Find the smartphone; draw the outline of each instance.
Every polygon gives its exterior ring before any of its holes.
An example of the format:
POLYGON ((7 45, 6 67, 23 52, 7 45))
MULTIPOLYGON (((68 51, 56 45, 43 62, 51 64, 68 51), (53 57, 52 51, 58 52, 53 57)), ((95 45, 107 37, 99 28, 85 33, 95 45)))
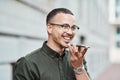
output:
MULTIPOLYGON (((76 45, 76 47, 82 47, 91 48, 88 46, 80 45, 76 45)), ((72 47, 72 44, 71 45, 72 47)))
POLYGON ((91 48, 89 46, 79 45, 75 45, 78 47, 84 47, 91 48))

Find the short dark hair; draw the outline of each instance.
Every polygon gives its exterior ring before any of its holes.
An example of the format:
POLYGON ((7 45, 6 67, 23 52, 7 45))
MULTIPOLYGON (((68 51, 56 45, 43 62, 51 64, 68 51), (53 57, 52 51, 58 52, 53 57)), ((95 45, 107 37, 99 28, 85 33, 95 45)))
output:
POLYGON ((71 13, 73 12, 68 9, 64 8, 56 8, 54 9, 48 13, 46 20, 46 24, 50 23, 49 22, 56 14, 61 13, 69 14, 73 15, 75 14, 71 13))

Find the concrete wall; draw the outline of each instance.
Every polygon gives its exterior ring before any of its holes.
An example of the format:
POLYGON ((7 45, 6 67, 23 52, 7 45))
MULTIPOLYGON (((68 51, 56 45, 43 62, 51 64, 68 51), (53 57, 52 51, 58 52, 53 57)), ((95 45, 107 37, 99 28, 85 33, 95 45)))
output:
POLYGON ((110 51, 109 49, 110 55, 110 60, 112 63, 116 63, 119 64, 120 62, 120 53, 119 55, 120 51, 120 32, 117 32, 117 29, 120 28, 120 15, 119 17, 120 13, 120 1, 118 0, 110 0, 109 3, 109 14, 110 18, 109 16, 109 21, 111 25, 110 28, 111 26, 111 32, 110 36, 111 34, 110 39, 110 51))
POLYGON ((110 33, 109 29, 110 31, 110 26, 108 20, 108 0, 89 0, 91 1, 85 0, 80 0, 79 4, 80 6, 80 13, 79 20, 80 18, 79 22, 81 26, 81 29, 79 35, 84 35, 86 38, 86 42, 85 44, 90 46, 91 48, 89 49, 87 54, 86 55, 87 63, 89 72, 93 80, 107 65, 108 67, 109 61, 109 53, 110 33))
POLYGON ((12 80, 12 67, 10 63, 14 63, 18 58, 27 54, 35 49, 40 47, 42 46, 42 42, 47 39, 47 34, 45 24, 45 17, 47 13, 45 12, 40 12, 40 10, 37 10, 33 8, 32 7, 19 2, 20 1, 10 0, 0 0, 0 76, 0 80, 12 80))

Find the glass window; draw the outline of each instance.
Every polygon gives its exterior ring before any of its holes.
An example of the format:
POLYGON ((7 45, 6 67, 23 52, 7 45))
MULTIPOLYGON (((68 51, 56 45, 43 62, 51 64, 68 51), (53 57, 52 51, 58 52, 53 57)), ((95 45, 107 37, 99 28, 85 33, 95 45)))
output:
POLYGON ((115 15, 116 19, 119 19, 120 21, 120 0, 115 0, 115 15))
POLYGON ((116 31, 116 44, 117 48, 120 48, 120 26, 117 26, 116 31))

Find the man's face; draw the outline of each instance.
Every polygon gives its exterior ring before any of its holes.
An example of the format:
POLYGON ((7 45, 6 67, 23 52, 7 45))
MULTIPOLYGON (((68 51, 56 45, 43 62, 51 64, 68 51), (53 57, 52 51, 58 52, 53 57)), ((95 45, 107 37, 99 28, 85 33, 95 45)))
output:
MULTIPOLYGON (((50 26, 49 31, 49 39, 53 45, 54 44, 56 46, 64 47, 68 47, 68 45, 73 38, 75 34, 75 31, 70 30, 72 29, 66 30, 64 30, 61 26, 49 24, 49 28, 50 26)), ((69 24, 70 26, 70 27, 74 25, 75 25, 75 19, 73 15, 61 13, 59 13, 53 17, 50 22, 50 23, 57 24, 61 24, 59 25, 65 24, 69 24)))

